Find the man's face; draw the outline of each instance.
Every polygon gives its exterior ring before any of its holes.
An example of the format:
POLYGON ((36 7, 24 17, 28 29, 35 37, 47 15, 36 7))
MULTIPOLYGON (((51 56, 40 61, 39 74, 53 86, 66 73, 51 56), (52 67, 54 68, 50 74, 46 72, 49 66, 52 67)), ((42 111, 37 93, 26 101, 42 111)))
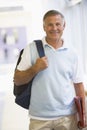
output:
POLYGON ((46 33, 48 38, 52 39, 53 41, 53 39, 56 40, 60 39, 63 33, 64 27, 65 29, 65 24, 63 18, 62 19, 60 15, 53 15, 55 16, 50 16, 45 19, 44 22, 43 26, 44 30, 46 33))

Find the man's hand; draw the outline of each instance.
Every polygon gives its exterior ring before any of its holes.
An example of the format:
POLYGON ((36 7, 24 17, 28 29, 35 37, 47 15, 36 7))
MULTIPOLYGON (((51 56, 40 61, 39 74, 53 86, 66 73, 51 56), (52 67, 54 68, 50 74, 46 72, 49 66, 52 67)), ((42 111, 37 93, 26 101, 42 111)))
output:
POLYGON ((35 65, 34 66, 38 71, 38 72, 43 70, 47 68, 48 66, 48 61, 46 56, 45 56, 41 58, 39 58, 37 59, 35 65))

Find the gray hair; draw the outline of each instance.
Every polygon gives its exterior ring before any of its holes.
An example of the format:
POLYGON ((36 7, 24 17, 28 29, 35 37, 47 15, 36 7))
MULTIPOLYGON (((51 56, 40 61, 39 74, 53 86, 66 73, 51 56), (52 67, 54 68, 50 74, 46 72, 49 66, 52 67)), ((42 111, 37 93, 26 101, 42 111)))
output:
POLYGON ((63 24, 65 20, 65 19, 63 14, 60 12, 56 10, 48 10, 50 11, 46 12, 43 18, 43 23, 47 17, 51 16, 60 15, 63 20, 63 24))

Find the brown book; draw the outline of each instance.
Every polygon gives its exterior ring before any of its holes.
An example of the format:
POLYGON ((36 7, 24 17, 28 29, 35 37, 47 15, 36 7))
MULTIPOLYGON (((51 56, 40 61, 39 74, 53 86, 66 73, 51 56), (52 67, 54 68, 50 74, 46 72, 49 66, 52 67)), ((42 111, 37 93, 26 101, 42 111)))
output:
POLYGON ((83 109, 82 102, 82 98, 78 96, 75 97, 75 102, 77 109, 79 122, 78 120, 78 127, 82 127, 83 128, 85 123, 84 120, 83 109))

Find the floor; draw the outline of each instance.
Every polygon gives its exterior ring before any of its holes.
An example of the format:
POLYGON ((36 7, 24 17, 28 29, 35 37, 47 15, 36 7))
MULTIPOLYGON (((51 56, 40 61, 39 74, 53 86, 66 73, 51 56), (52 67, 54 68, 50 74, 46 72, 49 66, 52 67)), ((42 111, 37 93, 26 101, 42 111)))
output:
MULTIPOLYGON (((15 104, 15 98, 13 94, 13 74, 15 66, 16 65, 11 64, 13 65, 6 65, 0 66, 0 81, 1 85, 0 86, 0 130, 28 130, 29 122, 29 120, 28 111, 22 108, 15 104)), ((82 130, 87 130, 87 128, 86 128, 82 130)))

